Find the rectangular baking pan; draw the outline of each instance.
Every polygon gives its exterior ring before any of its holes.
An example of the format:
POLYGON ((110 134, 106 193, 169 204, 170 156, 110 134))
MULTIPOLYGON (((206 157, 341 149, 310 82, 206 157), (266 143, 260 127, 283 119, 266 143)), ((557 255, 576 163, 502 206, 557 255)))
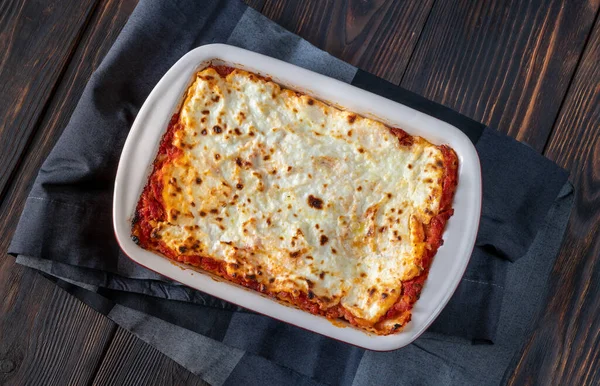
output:
POLYGON ((197 48, 182 57, 164 76, 155 87, 138 113, 124 146, 116 175, 113 208, 114 231, 121 248, 136 263, 188 286, 257 312, 317 333, 364 348, 380 351, 397 349, 414 341, 435 319, 449 300, 459 283, 469 261, 478 229, 481 207, 481 174, 478 156, 472 142, 456 127, 408 107, 342 82, 279 60, 232 46, 221 44, 212 44, 197 48), (411 322, 399 333, 382 337, 337 321, 333 323, 325 318, 311 314, 225 280, 140 248, 131 239, 131 223, 137 202, 146 183, 162 137, 172 115, 179 110, 183 95, 193 80, 196 72, 211 64, 236 67, 271 78, 282 86, 305 93, 332 105, 378 120, 390 126, 401 128, 410 134, 420 136, 435 144, 447 144, 454 149, 459 159, 458 184, 453 204, 454 214, 448 222, 443 236, 444 242, 436 254, 419 300, 415 304, 411 322))

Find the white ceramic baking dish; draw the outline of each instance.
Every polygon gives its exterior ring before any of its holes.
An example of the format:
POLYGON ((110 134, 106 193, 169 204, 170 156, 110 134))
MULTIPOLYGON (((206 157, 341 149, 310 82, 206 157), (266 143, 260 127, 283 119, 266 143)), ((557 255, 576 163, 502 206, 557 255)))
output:
POLYGON ((414 341, 434 320, 447 303, 460 281, 470 257, 478 228, 481 206, 481 180, 479 160, 474 146, 462 132, 449 124, 400 104, 342 82, 273 58, 228 45, 214 44, 200 47, 183 56, 164 76, 152 91, 136 117, 123 149, 115 181, 113 216, 115 233, 122 250, 134 261, 152 270, 186 285, 257 312, 326 336, 368 349, 382 351, 397 349, 414 341), (453 205, 455 212, 449 221, 443 236, 444 244, 436 254, 420 298, 413 310, 412 321, 399 333, 387 336, 378 336, 339 322, 333 323, 326 319, 292 307, 212 275, 196 270, 140 248, 130 239, 131 222, 138 199, 145 185, 162 136, 173 113, 178 111, 185 91, 191 83, 196 72, 211 63, 216 65, 223 64, 244 69, 265 76, 291 89, 306 93, 331 104, 403 129, 410 134, 421 136, 436 144, 449 144, 459 157, 459 178, 453 205))

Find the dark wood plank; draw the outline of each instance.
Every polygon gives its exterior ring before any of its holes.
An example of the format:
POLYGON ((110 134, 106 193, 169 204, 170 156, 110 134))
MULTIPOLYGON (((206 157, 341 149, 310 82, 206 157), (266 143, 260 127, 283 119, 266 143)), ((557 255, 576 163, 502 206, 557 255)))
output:
POLYGON ((595 17, 600 3, 596 0, 542 0, 520 1, 492 0, 477 1, 465 0, 437 0, 401 84, 401 85, 426 97, 443 104, 529 144, 541 153, 547 140, 595 17))
POLYGON ((28 286, 5 293, 6 297, 0 306, 0 383, 5 385, 42 384, 85 384, 91 381, 116 327, 113 323, 80 302, 39 275, 30 273, 23 275, 17 270, 12 270, 13 276, 19 275, 18 280, 28 286))
POLYGON ((261 12, 264 6, 265 2, 265 0, 243 0, 244 3, 253 8, 259 12, 261 12))
POLYGON ((31 139, 31 143, 23 154, 23 159, 19 169, 15 174, 13 181, 6 193, 5 198, 0 205, 0 251, 6 251, 24 205, 25 198, 41 165, 65 127, 92 73, 97 67, 112 45, 129 16, 137 4, 137 0, 107 0, 102 2, 96 11, 76 50, 52 99, 48 104, 44 115, 39 124, 39 128, 31 139))
MULTIPOLYGON (((100 360, 94 348, 90 349, 88 355, 83 352, 71 354, 74 348, 66 344, 62 346, 52 343, 53 338, 43 331, 44 324, 54 318, 64 320, 67 327, 70 320, 90 327, 89 333, 83 330, 75 336, 77 340, 73 345, 81 348, 91 344, 88 340, 94 341, 93 346, 99 345, 112 331, 112 323, 101 317, 99 322, 95 313, 89 313, 88 307, 77 301, 73 304, 61 297, 62 291, 55 290, 55 286, 32 271, 16 265, 13 258, 5 255, 28 192, 40 166, 65 126, 91 74, 111 46, 138 0, 108 0, 102 2, 95 10, 66 70, 62 70, 61 83, 56 89, 51 101, 45 106, 43 118, 39 119, 39 128, 23 154, 20 168, 16 171, 0 208, 0 384, 13 380, 22 380, 23 369, 28 369, 28 376, 34 377, 51 375, 58 370, 38 365, 51 354, 61 361, 56 366, 67 372, 72 372, 77 360, 81 362, 90 361, 88 365, 81 367, 81 371, 89 371, 85 374, 76 372, 80 379, 94 375, 96 363, 91 363, 100 360), (67 308, 46 309, 48 303, 56 301, 70 304, 67 308), (52 353, 36 353, 35 349, 52 347, 52 353), (103 329, 104 333, 96 332, 103 329), (55 296, 60 300, 53 300, 55 296)), ((36 100, 37 104, 47 100, 36 100)), ((24 132, 18 135, 28 135, 24 132)), ((60 328, 58 332, 65 333, 60 328)))
POLYGON ((0 3, 0 200, 6 187, 36 125, 78 41, 80 34, 98 0, 66 0, 60 3, 20 0, 11 0, 0 3))
POLYGON ((162 385, 209 385, 207 383, 155 349, 124 329, 119 328, 107 352, 104 360, 94 380, 94 385, 147 385, 151 384, 162 385))
MULTIPOLYGON (((29 188, 31 179, 35 174, 39 166, 64 126, 74 107, 74 103, 77 99, 91 72, 97 65, 99 60, 103 57, 106 49, 112 44, 112 40, 118 32, 128 13, 125 11, 114 11, 107 8, 105 13, 107 20, 114 16, 118 19, 103 24, 100 21, 98 27, 85 36, 83 40, 89 39, 88 43, 82 43, 81 48, 76 53, 72 62, 65 74, 64 79, 57 91, 57 95, 62 95, 62 96, 54 98, 46 113, 42 125, 43 129, 32 139, 32 146, 30 146, 26 157, 19 172, 15 175, 14 184, 8 192, 7 198, 0 208, 0 233, 2 237, 0 241, 1 248, 0 251, 4 251, 13 231, 15 222, 21 210, 23 200, 29 188), (95 58, 88 63, 86 62, 88 56, 95 58)), ((10 346, 12 351, 5 349, 4 343, 7 331, 11 334, 17 334, 14 331, 4 328, 7 319, 3 317, 7 312, 11 312, 18 317, 12 319, 15 325, 29 325, 37 323, 31 320, 39 315, 44 316, 43 302, 53 301, 43 296, 52 291, 56 291, 53 286, 43 279, 36 275, 32 275, 30 271, 26 271, 19 267, 12 267, 11 258, 5 259, 0 258, 0 296, 3 300, 0 306, 0 337, 0 383, 4 383, 5 379, 8 381, 13 380, 18 381, 23 379, 14 375, 6 378, 2 378, 2 370, 12 368, 9 374, 22 374, 22 369, 29 369, 33 368, 29 363, 27 358, 43 358, 43 356, 36 357, 26 350, 21 348, 21 351, 11 348, 24 346, 22 342, 27 338, 27 331, 21 331, 20 335, 15 337, 9 335, 10 343, 6 347, 10 346), (27 363, 15 361, 11 359, 6 360, 5 352, 9 352, 16 353, 15 358, 21 355, 27 363), (25 295, 29 303, 21 301, 25 295), (18 309, 17 305, 22 305, 18 309)), ((101 370, 98 375, 98 382, 105 381, 115 381, 146 383, 155 383, 163 380, 169 382, 176 384, 187 383, 193 383, 200 380, 195 378, 184 369, 153 349, 124 331, 120 331, 119 337, 113 343, 107 351, 112 354, 106 356, 106 360, 102 363, 101 370), (124 357, 126 363, 134 366, 137 370, 135 378, 128 374, 128 367, 120 364, 124 357), (117 371, 118 375, 111 375, 112 371, 117 371), (153 377, 144 375, 147 373, 152 373, 153 377), (111 353, 120 353, 114 355, 111 353), (127 349, 128 346, 133 348, 127 349)), ((532 362, 526 362, 529 354, 525 353, 525 359, 519 367, 531 370, 535 370, 539 363, 547 360, 545 356, 538 357, 534 357, 532 362)), ((572 362, 575 357, 571 357, 571 362, 562 362, 559 364, 551 364, 557 369, 570 369, 572 373, 576 368, 576 362, 572 362)), ((298 28, 304 29, 306 34, 312 33, 311 26, 316 29, 321 28, 327 22, 322 22, 318 28, 313 24, 298 23, 298 28)), ((108 7, 112 4, 112 6, 123 3, 123 7, 134 5, 135 1, 128 2, 124 0, 119 2, 115 1, 103 2, 101 6, 108 7)), ((586 283, 582 279, 578 281, 570 277, 571 288, 585 288, 586 283)), ((373 22, 369 23, 365 22, 364 31, 358 33, 357 36, 361 35, 366 31, 377 30, 377 23, 373 22), (370 23, 375 24, 371 27, 370 23)), ((323 48, 328 49, 326 47, 328 39, 332 39, 341 45, 350 46, 353 44, 347 44, 342 40, 337 40, 335 33, 331 32, 331 37, 326 39, 323 48)), ((592 168, 592 178, 586 177, 590 181, 591 193, 596 185, 597 187, 597 179, 592 168)), ((364 41, 364 45, 374 44, 372 41, 380 37, 372 35, 368 38, 369 34, 367 33, 364 41)), ((581 334, 584 329, 580 326, 570 324, 565 321, 566 330, 575 328, 581 334)), ((66 314, 73 315, 82 314, 83 311, 77 310, 72 307, 66 307, 67 311, 66 314)), ((593 220, 594 233, 586 236, 588 238, 592 236, 598 236, 598 224, 597 220, 593 220)), ((558 149, 556 154, 560 155, 562 151, 563 145, 553 145, 554 138, 548 150, 554 147, 558 149)), ((574 140, 569 138, 569 134, 566 130, 561 143, 569 143, 574 140)), ((392 68, 389 64, 385 64, 379 74, 380 75, 392 68)), ((365 61, 369 60, 365 52, 356 54, 359 59, 363 57, 365 61)), ((320 16, 311 13, 311 17, 318 20, 327 19, 327 16, 317 17, 320 16)), ((584 229, 578 226, 574 228, 570 225, 570 232, 577 232, 584 229)), ((593 361, 589 361, 597 366, 597 358, 593 353, 589 355, 593 361)), ((566 346, 561 349, 566 352, 570 348, 575 356, 575 346, 567 347, 566 346)), ((592 194, 592 198, 587 201, 598 206, 597 199, 592 194)), ((46 319, 39 319, 48 321, 57 316, 47 313, 46 319)), ((87 380, 86 376, 77 375, 73 380, 87 380)), ((0 18, 4 13, 3 8, 6 3, 0 4, 0 18)), ((581 215, 584 219, 586 224, 590 223, 585 212, 581 215)), ((597 245, 588 251, 598 254, 598 249, 597 245)), ((564 260, 571 263, 573 259, 581 259, 581 255, 575 258, 571 257, 564 260)), ((400 65, 397 73, 401 77, 404 66, 400 65)), ((95 336, 94 333, 83 333, 79 335, 86 337, 91 336, 95 336)), ((597 380, 593 375, 588 375, 588 383, 591 384, 590 380, 597 380)), ((527 378, 518 378, 512 383, 519 384, 519 381, 527 378)), ((590 292, 597 289, 595 286, 588 289, 588 297, 590 292)), ((94 341, 95 338, 86 338, 81 341, 94 341)), ((553 356, 561 360, 560 350, 557 354, 553 356)), ((597 135, 592 144, 592 146, 597 146, 597 135)), ((47 340, 44 336, 37 338, 42 342, 47 340)), ((540 374, 536 372, 528 371, 529 377, 533 374, 540 374)), ((571 159, 575 159, 582 156, 574 154, 571 159)), ((586 371, 590 374, 590 367, 585 367, 584 371, 586 371)), ((81 319, 83 324, 88 324, 87 319, 81 319)), ((82 363, 88 359, 82 358, 77 359, 82 363)), ((598 280, 597 273, 595 273, 592 279, 598 280)), ((596 148, 592 147, 591 152, 597 152, 596 148)), ((51 298, 59 297, 61 296, 52 294, 51 298)), ((375 18, 376 12, 368 17, 375 18)), ((581 315, 581 310, 579 314, 575 313, 573 317, 577 318, 576 315, 581 315)), ((560 379, 568 380, 568 377, 564 376, 560 379)), ((402 19, 409 16, 401 16, 397 19, 402 19)), ((352 52, 353 48, 348 48, 348 52, 352 52)), ((33 363, 45 363, 44 360, 40 362, 30 362, 33 363)), ((65 378, 56 377, 59 380, 64 380, 65 378)), ((71 362, 64 367, 69 368, 71 362)), ((581 244, 571 244, 576 247, 581 244)), ((587 319, 577 319, 581 322, 587 319)), ((392 76, 387 78, 394 81, 392 76)), ((593 340, 593 335, 591 343, 598 342, 593 340)), ((417 33, 414 41, 419 37, 417 33)), ((571 271, 564 273, 571 275, 571 271)), ((374 67, 380 66, 380 64, 375 64, 374 67)), ((596 128, 598 128, 598 124, 596 119, 596 128)), ((48 367, 41 366, 44 369, 48 369, 48 367)), ((581 165, 578 160, 576 165, 581 165)), ((598 6, 594 2, 592 6, 598 6)), ((366 68, 372 72, 378 72, 366 68)), ((34 331, 40 332, 40 328, 34 331)), ((336 3, 328 6, 333 7, 336 3)), ((346 55, 352 57, 351 53, 346 55)), ((582 162, 586 160, 583 156, 582 162)), ((564 161, 568 163, 575 161, 564 161)), ((94 353, 92 357, 97 358, 94 353)), ((410 56, 409 52, 406 61, 410 56)), ((594 308, 597 314, 598 309, 594 308)), ((312 7, 317 7, 313 3, 312 7)), ((286 5, 286 9, 291 6, 286 5)), ((562 25, 557 20, 558 25, 562 25)), ((317 33, 315 38, 319 38, 317 33)), ((410 48, 411 52, 414 44, 410 48)), ((59 362, 62 367, 63 362, 59 362)), ((331 9, 340 9, 338 8, 328 8, 331 9)), ((0 46, 3 42, 4 41, 0 41, 0 46)), ((354 53, 358 52, 356 48, 354 53)), ((586 138, 583 135, 582 140, 586 138)), ((37 372, 34 374, 42 374, 37 372)), ((537 379, 534 375, 533 379, 537 379)), ((401 64, 402 60, 398 61, 401 64)), ((79 366, 86 367, 80 364, 79 366)))
POLYGON ((560 254, 554 268, 551 293, 553 294, 544 314, 527 346, 511 381, 512 385, 544 384, 600 385, 600 134, 600 19, 597 18, 594 30, 567 96, 545 154, 570 171, 572 180, 576 188, 575 204, 560 254))
POLYGON ((405 70, 432 6, 434 0, 409 0, 405 1, 385 0, 364 1, 358 0, 313 0, 307 1, 267 0, 263 12, 266 16, 320 48, 347 62, 392 82, 398 84, 405 70))

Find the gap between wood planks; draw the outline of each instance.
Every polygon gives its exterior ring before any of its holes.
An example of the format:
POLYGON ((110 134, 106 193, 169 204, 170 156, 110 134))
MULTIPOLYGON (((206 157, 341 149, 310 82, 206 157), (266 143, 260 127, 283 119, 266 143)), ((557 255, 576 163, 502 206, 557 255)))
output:
POLYGON ((584 55, 589 47, 590 41, 592 37, 594 28, 597 28, 600 23, 600 7, 599 7, 591 27, 587 35, 586 40, 578 58, 576 64, 573 74, 569 80, 566 90, 564 98, 563 98, 559 107, 558 112, 553 122, 551 130, 545 142, 542 150, 542 154, 546 154, 548 147, 555 132, 557 124, 561 116, 564 107, 569 95, 572 90, 573 83, 582 65, 582 59, 584 55))
MULTIPOLYGON (((74 52, 81 41, 83 31, 88 30, 91 15, 97 11, 98 5, 96 1, 93 11, 89 13, 83 28, 81 30, 71 51, 69 52, 68 59, 53 88, 48 101, 52 100, 59 84, 62 82, 66 69, 73 57, 74 52)), ((433 8, 436 3, 433 3, 420 31, 417 39, 410 52, 408 59, 407 64, 411 62, 413 58, 417 47, 422 44, 422 34, 425 27, 431 16, 433 8)), ((10 177, 10 183, 5 186, 11 185, 16 174, 21 165, 26 154, 27 154, 33 137, 38 133, 34 130, 28 138, 25 148, 20 157, 10 177)), ((571 76, 564 96, 559 107, 559 113, 564 106, 565 101, 571 87, 574 78, 580 65, 579 61, 581 60, 584 50, 581 50, 577 64, 571 76)), ((545 151, 554 132, 556 123, 558 119, 559 115, 557 114, 552 126, 551 134, 547 136, 543 148, 545 151)), ((47 102, 44 107, 39 117, 45 117, 50 102, 47 102)), ((408 65, 403 69, 401 78, 396 83, 401 83, 405 76, 408 68, 408 65)), ((3 189, 0 195, 0 199, 4 198, 7 189, 3 189)), ((41 118, 35 122, 38 127, 43 118, 41 118)), ((586 46, 589 41, 590 34, 589 32, 586 39, 586 46)), ((261 1, 254 1, 260 5, 261 1)), ((598 11, 595 18, 598 19, 598 11)), ((98 363, 102 363, 103 359, 98 363)))
MULTIPOLYGON (((51 92, 44 100, 37 118, 17 163, 0 205, 0 234, 4 237, 0 240, 1 250, 6 251, 30 184, 43 160, 58 137, 67 121, 89 76, 113 42, 131 11, 136 0, 110 0, 91 4, 79 28, 70 35, 71 46, 60 62, 61 66, 55 69, 56 82, 50 86, 51 92), (126 16, 124 20, 118 19, 117 15, 126 16), (94 32, 94 28, 102 29, 94 32)), ((12 257, 4 256, 4 260, 0 262, 0 266, 7 269, 2 273, 8 278, 1 291, 7 294, 6 303, 9 298, 30 293, 36 299, 54 285, 33 271, 16 265, 12 257), (32 281, 40 284, 34 288, 27 287, 32 281)), ((12 305, 4 303, 5 308, 13 312, 10 320, 18 322, 31 317, 31 313, 21 308, 15 310, 12 305)), ((77 306, 76 311, 88 310, 84 314, 89 316, 91 310, 84 304, 59 289, 53 292, 60 298, 68 297, 77 306)), ((15 353, 20 359, 17 369, 31 367, 31 353, 24 349, 25 357, 19 357, 20 352, 15 353)), ((13 350, 27 344, 27 339, 17 337, 14 345, 8 345, 6 354, 11 354, 13 350)), ((40 339, 40 331, 34 326, 29 331, 34 340, 40 339)), ((39 300, 31 300, 31 306, 40 308, 39 300)), ((112 324, 112 336, 103 336, 102 339, 112 339, 116 325, 112 324)), ((102 316, 104 323, 113 323, 102 316)), ((89 340, 83 340, 80 344, 89 344, 89 340)), ((71 348, 63 347, 63 352, 71 348)), ((98 361, 93 367, 100 366, 98 361)), ((7 321, 8 315, 2 315, 7 321)))
POLYGON ((64 76, 64 74, 80 42, 84 32, 98 6, 100 0, 94 0, 76 36, 72 41, 70 49, 63 62, 59 74, 55 80, 40 112, 32 126, 32 129, 27 134, 27 138, 23 147, 16 161, 9 171, 9 173, 3 185, 0 185, 0 204, 2 203, 17 173, 31 143, 32 139, 35 135, 46 113, 48 107, 54 95, 64 76))
POLYGON ((600 294, 598 284, 600 280, 600 204, 597 186, 600 182, 597 168, 600 163, 600 70, 600 10, 596 16, 594 28, 591 33, 555 125, 552 136, 545 150, 546 155, 571 172, 571 179, 575 186, 575 206, 568 223, 563 242, 553 270, 552 282, 547 305, 540 315, 534 331, 525 344, 514 372, 509 380, 510 384, 520 385, 530 382, 532 368, 537 370, 537 381, 543 383, 594 385, 600 383, 600 374, 598 370, 600 347, 600 321, 597 316, 600 309, 600 294))

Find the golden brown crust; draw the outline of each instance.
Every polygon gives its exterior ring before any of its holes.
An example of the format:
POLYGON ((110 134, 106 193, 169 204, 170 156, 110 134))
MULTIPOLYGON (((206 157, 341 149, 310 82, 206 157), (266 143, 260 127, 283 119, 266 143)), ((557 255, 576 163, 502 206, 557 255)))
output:
MULTIPOLYGON (((157 222, 165 219, 165 210, 162 198, 163 186, 162 166, 178 156, 179 149, 172 144, 175 133, 182 128, 179 123, 179 116, 175 114, 164 136, 151 174, 138 203, 132 229, 132 237, 141 247, 160 253, 169 258, 210 272, 233 282, 293 305, 308 312, 324 316, 331 319, 343 319, 355 326, 379 334, 389 334, 397 332, 410 321, 412 308, 419 296, 424 282, 427 277, 433 257, 442 243, 442 234, 447 220, 453 214, 451 205, 457 182, 457 157, 452 149, 444 145, 438 147, 444 158, 443 165, 436 165, 443 169, 442 186, 442 194, 438 213, 434 213, 429 224, 419 223, 422 230, 421 240, 427 245, 420 259, 421 273, 412 279, 398 284, 398 289, 401 293, 397 300, 378 322, 374 323, 355 317, 350 311, 340 304, 329 306, 328 299, 322 299, 310 290, 290 292, 270 290, 253 275, 240 276, 227 270, 227 264, 194 250, 194 245, 177 250, 170 247, 157 236, 154 228, 157 222)), ((409 147, 422 138, 412 136, 398 128, 389 128, 390 132, 395 135, 402 146, 409 147)), ((309 198, 309 205, 316 210, 322 209, 323 202, 317 197, 309 198)), ((226 76, 235 69, 227 67, 213 67, 220 76, 226 76)), ((349 113, 348 121, 351 125, 359 117, 349 113)), ((308 104, 315 103, 314 99, 303 95, 308 104)), ((321 238, 320 243, 328 242, 321 238)), ((290 91, 282 88, 282 92, 290 91)), ((352 135, 349 129, 348 136, 352 135)))

